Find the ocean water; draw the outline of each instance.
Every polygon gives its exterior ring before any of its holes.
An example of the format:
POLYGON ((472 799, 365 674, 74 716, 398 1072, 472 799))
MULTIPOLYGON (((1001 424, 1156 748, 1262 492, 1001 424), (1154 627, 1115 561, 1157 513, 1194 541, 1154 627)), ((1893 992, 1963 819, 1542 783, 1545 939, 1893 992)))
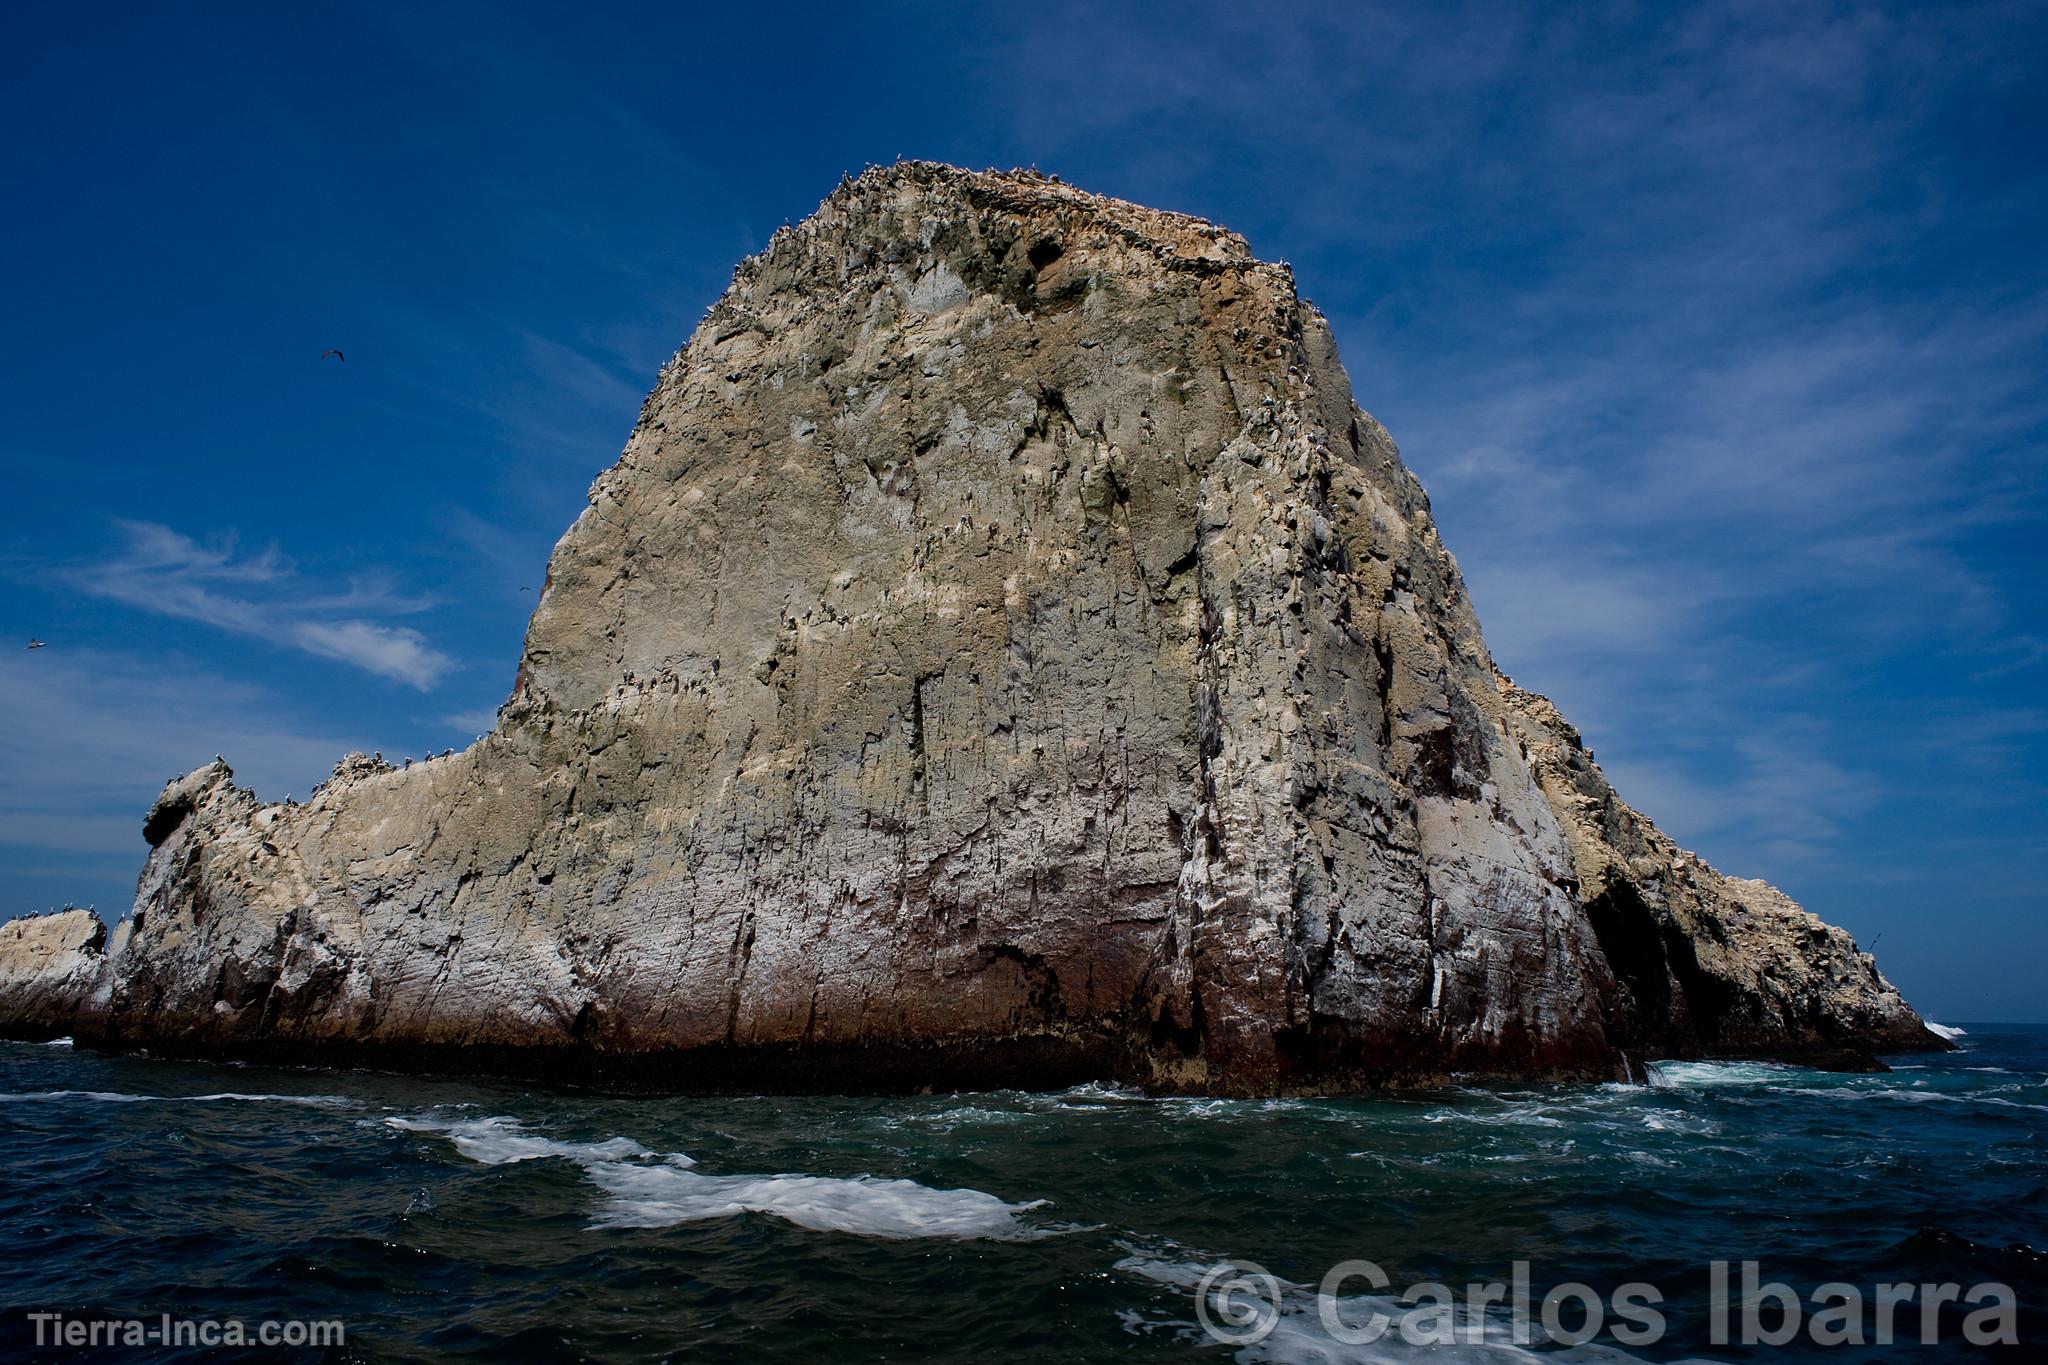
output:
POLYGON ((1975 1025, 1956 1054, 1899 1058, 1891 1074, 1850 1077, 1761 1064, 1663 1064, 1643 1086, 1473 1086, 1388 1098, 1289 1101, 1157 1100, 1105 1088, 906 1097, 605 1098, 475 1082, 113 1058, 56 1045, 0 1044, 0 1359, 927 1361, 1935 1359, 1973 1355, 1951 1310, 1933 1347, 1919 1344, 1919 1301, 1899 1310, 1894 1347, 1823 1347, 1802 1331, 1781 1348, 1711 1341, 1711 1263, 1749 1261, 1796 1293, 1809 1322, 1815 1285, 1842 1281, 1873 1302, 1879 1283, 2005 1283, 2015 1292, 2019 1358, 2041 1358, 2048 1283, 2048 1029, 1975 1025), (1340 1328, 1359 1324, 1414 1282, 1508 1281, 1522 1260, 1535 1293, 1576 1281, 1604 1300, 1632 1280, 1656 1287, 1666 1328, 1659 1340, 1624 1345, 1608 1330, 1585 1346, 1516 1345, 1509 1306, 1455 1309, 1458 1346, 1338 1342, 1323 1326, 1315 1290, 1332 1265, 1370 1260, 1391 1288, 1348 1280, 1334 1302, 1340 1328), (301 1347, 36 1347, 32 1312, 74 1321, 342 1322, 345 1344, 301 1347), (1264 1334, 1257 1341, 1221 1342, 1203 1322, 1264 1334))

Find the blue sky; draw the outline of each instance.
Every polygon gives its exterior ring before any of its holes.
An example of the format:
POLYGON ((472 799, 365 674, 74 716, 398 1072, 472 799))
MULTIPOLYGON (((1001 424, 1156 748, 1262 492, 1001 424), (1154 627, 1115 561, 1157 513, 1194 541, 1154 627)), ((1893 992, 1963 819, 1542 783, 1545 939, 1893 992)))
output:
POLYGON ((1006 6, 779 6, 767 10, 644 6, 18 6, 0 60, 5 271, 0 271, 0 637, 49 643, 0 653, 0 915, 72 901, 122 909, 143 856, 139 817, 164 780, 220 752, 268 799, 306 792, 347 748, 414 754, 468 742, 505 695, 546 553, 622 443, 651 379, 746 253, 813 208, 844 172, 903 156, 1048 169, 1083 187, 1208 217, 1242 231, 1330 315, 1361 402, 1387 424, 1428 486, 1502 667, 1561 702, 1627 798, 1726 871, 1769 879, 1858 935, 1917 1004, 1945 1019, 2048 1019, 2047 477, 2048 11, 2038 6, 1372 7, 1006 6))

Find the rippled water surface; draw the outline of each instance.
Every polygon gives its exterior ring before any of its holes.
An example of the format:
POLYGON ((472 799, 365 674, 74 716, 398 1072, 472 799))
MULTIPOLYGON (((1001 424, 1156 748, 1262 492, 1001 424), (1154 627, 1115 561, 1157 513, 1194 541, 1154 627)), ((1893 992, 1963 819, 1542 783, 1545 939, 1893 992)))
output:
POLYGON ((594 1098, 480 1083, 108 1058, 55 1045, 0 1044, 0 1292, 0 1358, 83 1359, 94 1351, 35 1352, 28 1311, 86 1318, 341 1319, 350 1337, 340 1350, 98 1353, 109 1358, 400 1360, 1333 1360, 1531 1358, 1502 1341, 1449 1353, 1391 1344, 1343 1349, 1318 1333, 1311 1287, 1334 1262, 1365 1257, 1395 1282, 1505 1280, 1522 1258, 1536 1286, 1647 1281, 1663 1291, 1670 1333, 1660 1344, 1536 1353, 1543 1359, 1937 1359, 1964 1348, 1831 1351, 1808 1344, 1754 1354, 1708 1343, 1708 1263, 1749 1259, 1805 1295, 1820 1282, 2005 1281, 2018 1291, 2022 1340, 2041 1341, 2048 1290, 2048 1030, 1982 1025, 1955 1055, 1900 1058, 1892 1074, 1846 1077, 1758 1064, 1664 1064, 1647 1087, 1472 1087, 1398 1098, 1334 1101, 1149 1100, 1108 1089, 891 1098, 594 1098), (1257 1261, 1280 1281, 1280 1331, 1242 1350, 1210 1342, 1196 1324, 1194 1284, 1224 1258, 1257 1261))

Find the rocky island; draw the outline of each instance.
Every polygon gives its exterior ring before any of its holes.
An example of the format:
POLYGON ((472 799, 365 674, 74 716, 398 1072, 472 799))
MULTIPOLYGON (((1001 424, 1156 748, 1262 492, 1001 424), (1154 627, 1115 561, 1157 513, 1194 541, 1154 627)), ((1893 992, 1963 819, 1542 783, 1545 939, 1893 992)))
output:
POLYGON ((1162 1091, 1271 1094, 1428 1082, 1454 1074, 1607 1079, 1649 1056, 1784 1056, 1853 1064, 1877 1051, 1942 1045, 1854 943, 1765 884, 1723 877, 1622 802, 1557 709, 1497 671, 1423 492, 1385 431, 1356 405, 1324 319, 1238 236, 1203 221, 1091 195, 1042 176, 904 163, 854 178, 750 260, 659 378, 624 451, 554 551, 511 692, 492 732, 464 751, 400 768, 351 754, 306 804, 263 804, 216 761, 170 784, 145 818, 149 852, 132 912, 108 937, 85 911, 0 925, 0 1031, 152 1053, 507 1072, 583 1084, 672 1089, 892 1089, 1120 1081, 1162 1091))

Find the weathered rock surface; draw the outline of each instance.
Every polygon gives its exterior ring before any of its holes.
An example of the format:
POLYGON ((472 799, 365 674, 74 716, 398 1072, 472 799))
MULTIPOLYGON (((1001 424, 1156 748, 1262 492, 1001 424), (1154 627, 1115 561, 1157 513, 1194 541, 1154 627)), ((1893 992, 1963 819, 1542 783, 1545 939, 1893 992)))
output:
POLYGON ((22 917, 0 923, 0 1038, 39 1041, 70 1034, 79 1012, 105 973, 107 929, 92 911, 68 909, 57 913, 22 917))
POLYGON ((1618 797, 1573 729, 1548 700, 1501 678, 1511 731, 1570 840, 1583 905, 1618 984, 1607 1005, 1610 1033, 1653 1056, 1778 1056, 1837 1066, 1863 1064, 1872 1048, 1906 1050, 1939 1046, 1918 1016, 1842 929, 1828 925, 1764 882, 1726 877, 1677 845, 1618 797))
POLYGON ((751 261, 660 377, 627 447, 554 552, 510 701, 478 745, 400 770, 352 755, 306 805, 262 805, 216 763, 173 783, 147 817, 150 853, 131 921, 76 1029, 105 1046, 510 1067, 686 1088, 1034 1083, 1103 1076, 1192 1091, 1331 1089, 1468 1072, 1612 1076, 1625 1052, 1917 1044, 1934 1040, 1855 946, 1764 886, 1721 879, 1617 801, 1549 704, 1500 680, 1420 487, 1381 428, 1355 405, 1324 320, 1237 236, 1199 221, 1088 195, 1040 177, 904 164, 850 182, 751 261))

